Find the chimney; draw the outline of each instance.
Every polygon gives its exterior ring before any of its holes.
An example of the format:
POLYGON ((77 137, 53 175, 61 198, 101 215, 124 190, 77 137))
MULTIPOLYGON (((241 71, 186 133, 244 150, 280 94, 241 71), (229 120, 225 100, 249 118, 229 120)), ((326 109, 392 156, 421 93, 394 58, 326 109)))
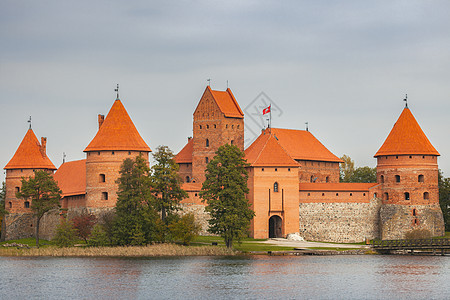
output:
POLYGON ((105 116, 100 114, 98 116, 98 120, 99 128, 99 130, 102 125, 104 121, 105 116))
POLYGON ((45 137, 41 137, 41 142, 40 151, 42 156, 45 157, 46 157, 46 148, 47 138, 45 137))

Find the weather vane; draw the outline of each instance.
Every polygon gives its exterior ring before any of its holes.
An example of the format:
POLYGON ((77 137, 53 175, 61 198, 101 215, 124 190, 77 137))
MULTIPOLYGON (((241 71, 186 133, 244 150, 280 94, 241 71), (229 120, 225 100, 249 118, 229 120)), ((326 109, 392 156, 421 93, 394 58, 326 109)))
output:
POLYGON ((32 125, 31 121, 32 123, 32 119, 30 115, 28 122, 27 120, 28 124, 29 122, 29 129, 31 129, 32 128, 31 123, 32 125))
POLYGON ((117 94, 117 99, 116 100, 120 99, 119 98, 119 84, 117 84, 117 86, 115 90, 115 91, 117 94))
POLYGON ((404 100, 403 98, 403 101, 405 101, 405 107, 408 108, 407 95, 406 93, 404 100))
POLYGON ((209 78, 208 80, 207 78, 208 86, 212 85, 211 84, 211 79, 209 78))
POLYGON ((308 124, 310 123, 306 122, 305 123, 306 127, 306 131, 309 131, 308 124))

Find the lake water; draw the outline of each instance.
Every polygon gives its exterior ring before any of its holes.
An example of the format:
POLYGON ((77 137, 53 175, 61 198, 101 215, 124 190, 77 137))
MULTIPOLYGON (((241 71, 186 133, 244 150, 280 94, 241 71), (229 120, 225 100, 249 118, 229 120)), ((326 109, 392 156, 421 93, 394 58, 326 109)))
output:
POLYGON ((450 256, 377 256, 322 256, 278 257, 262 256, 240 257, 198 257, 127 259, 111 258, 10 258, 0 257, 0 299, 8 299, 38 298, 43 299, 83 298, 104 299, 277 299, 450 299, 450 256))

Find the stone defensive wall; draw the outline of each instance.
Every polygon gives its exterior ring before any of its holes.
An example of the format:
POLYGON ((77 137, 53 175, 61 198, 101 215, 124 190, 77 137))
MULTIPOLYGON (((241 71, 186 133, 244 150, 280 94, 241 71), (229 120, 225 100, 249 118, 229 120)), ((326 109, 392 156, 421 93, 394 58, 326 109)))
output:
POLYGON ((420 205, 406 205, 384 204, 380 210, 381 238, 384 240, 399 239, 403 239, 406 233, 413 230, 426 230, 430 232, 432 236, 441 236, 445 235, 444 222, 443 215, 441 210, 439 204, 420 205))
POLYGON ((305 240, 349 243, 356 242, 361 242, 367 239, 379 238, 379 212, 381 205, 381 200, 374 198, 367 203, 349 202, 336 202, 332 203, 328 202, 299 203, 299 233, 305 240))

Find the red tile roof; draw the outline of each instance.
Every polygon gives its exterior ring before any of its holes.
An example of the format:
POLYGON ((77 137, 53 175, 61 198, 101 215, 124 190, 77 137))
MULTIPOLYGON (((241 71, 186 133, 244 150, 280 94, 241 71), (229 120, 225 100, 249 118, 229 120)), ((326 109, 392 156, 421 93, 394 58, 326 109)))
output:
POLYGON ((118 98, 114 103, 100 128, 94 138, 86 148, 84 152, 92 151, 113 150, 143 151, 150 152, 151 150, 142 138, 137 130, 123 105, 118 98))
POLYGON ((318 140, 308 131, 276 128, 269 128, 264 131, 270 131, 277 139, 279 143, 293 159, 298 160, 322 161, 333 162, 341 162, 343 161, 332 153, 318 140))
POLYGON ((11 160, 8 163, 3 169, 48 169, 55 170, 56 168, 50 160, 46 155, 47 154, 41 152, 41 145, 38 140, 32 129, 29 129, 26 134, 11 160))
POLYGON ((292 159, 279 143, 274 136, 267 132, 267 134, 262 133, 252 144, 252 145, 245 150, 245 157, 248 163, 252 166, 287 166, 298 167, 299 165, 296 161, 292 159))
POLYGON ((58 185, 62 191, 62 195, 65 196, 81 195, 86 193, 86 159, 81 160, 63 163, 53 176, 58 183, 58 185))
POLYGON ((222 113, 224 113, 225 117, 236 118, 243 118, 244 115, 237 102, 234 96, 229 88, 225 91, 220 91, 212 90, 209 86, 205 89, 210 92, 222 113))
POLYGON ((369 191, 369 189, 377 185, 377 183, 299 183, 299 191, 369 191))
POLYGON ((180 163, 192 163, 193 143, 193 138, 189 138, 188 142, 184 147, 175 157, 175 162, 179 164, 180 163))
POLYGON ((420 126, 409 109, 410 108, 405 108, 398 119, 382 146, 375 155, 375 157, 386 155, 411 155, 415 154, 424 155, 440 155, 430 142, 422 130, 420 126))

